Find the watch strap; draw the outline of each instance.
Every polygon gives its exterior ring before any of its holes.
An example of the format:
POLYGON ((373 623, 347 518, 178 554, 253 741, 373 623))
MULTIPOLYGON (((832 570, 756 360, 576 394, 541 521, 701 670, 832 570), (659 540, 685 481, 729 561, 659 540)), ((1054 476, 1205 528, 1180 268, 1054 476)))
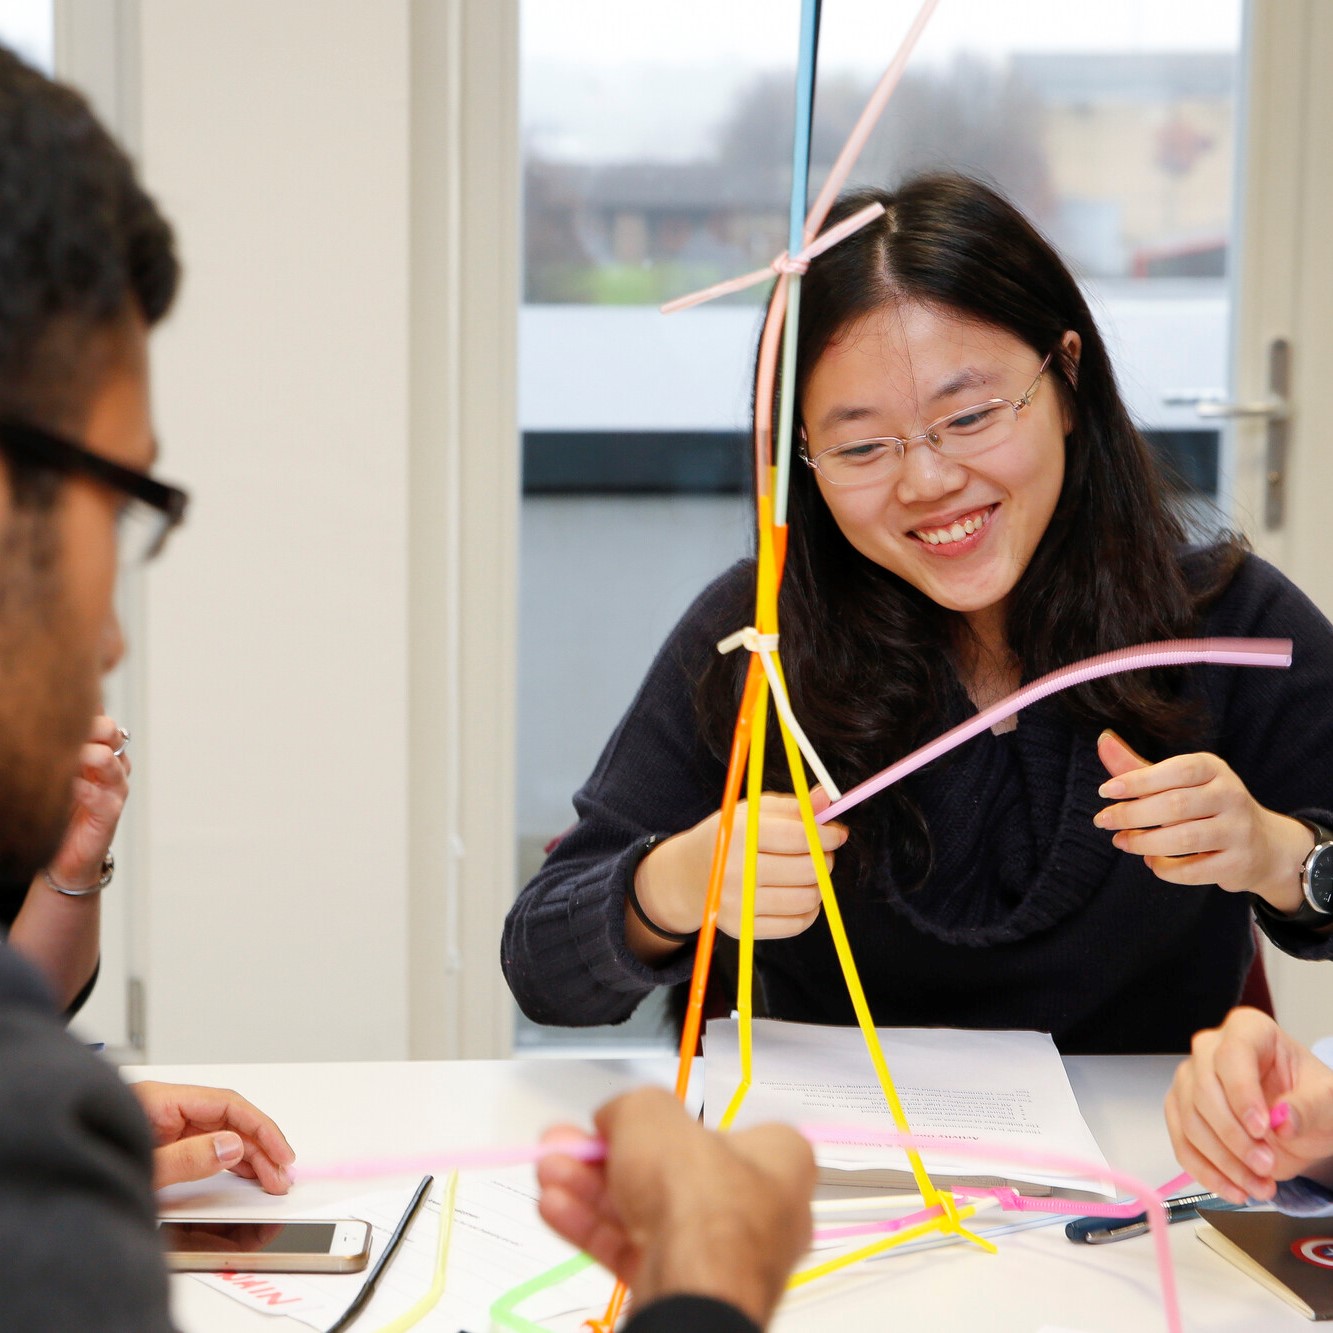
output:
POLYGON ((1297 911, 1293 913, 1282 913, 1256 895, 1252 895, 1256 911, 1269 921, 1276 925, 1318 929, 1327 929, 1333 926, 1333 914, 1323 912, 1304 900, 1297 911))
POLYGON ((699 932, 680 933, 667 930, 652 920, 639 900, 635 888, 635 873, 638 863, 644 859, 662 839, 661 835, 652 835, 642 840, 634 865, 630 870, 626 888, 626 899, 630 908, 641 924, 653 935, 665 941, 679 945, 694 943, 697 939, 699 932))

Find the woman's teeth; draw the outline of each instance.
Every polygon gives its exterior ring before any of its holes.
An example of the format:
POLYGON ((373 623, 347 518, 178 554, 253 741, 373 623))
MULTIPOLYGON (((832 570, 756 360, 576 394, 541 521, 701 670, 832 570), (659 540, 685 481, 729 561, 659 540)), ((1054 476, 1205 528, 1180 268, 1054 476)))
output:
POLYGON ((985 525, 991 511, 988 509, 954 522, 950 527, 926 530, 922 529, 914 530, 914 535, 930 545, 949 544, 959 541, 981 529, 985 525))

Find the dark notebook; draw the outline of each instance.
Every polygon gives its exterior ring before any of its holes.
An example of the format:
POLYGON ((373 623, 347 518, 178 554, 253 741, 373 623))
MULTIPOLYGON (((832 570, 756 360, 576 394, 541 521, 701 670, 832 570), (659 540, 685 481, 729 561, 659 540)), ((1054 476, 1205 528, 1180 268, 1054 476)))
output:
POLYGON ((1264 1211, 1202 1211, 1196 1235, 1205 1243, 1313 1320, 1333 1319, 1333 1216, 1305 1218, 1264 1211))

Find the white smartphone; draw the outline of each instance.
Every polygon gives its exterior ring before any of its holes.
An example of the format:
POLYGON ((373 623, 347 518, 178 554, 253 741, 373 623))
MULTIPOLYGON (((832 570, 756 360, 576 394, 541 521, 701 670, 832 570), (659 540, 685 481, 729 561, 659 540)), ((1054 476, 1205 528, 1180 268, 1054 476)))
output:
POLYGON ((185 1271, 232 1270, 294 1272, 353 1272, 366 1267, 371 1241, 370 1223, 352 1218, 321 1220, 198 1218, 171 1217, 159 1220, 159 1228, 169 1268, 185 1271))

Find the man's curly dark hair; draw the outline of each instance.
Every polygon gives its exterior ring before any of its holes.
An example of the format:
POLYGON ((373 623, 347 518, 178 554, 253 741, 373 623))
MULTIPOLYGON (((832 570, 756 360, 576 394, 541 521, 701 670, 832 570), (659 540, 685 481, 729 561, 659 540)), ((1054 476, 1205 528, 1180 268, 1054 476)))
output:
MULTIPOLYGON (((55 430, 77 431, 98 384, 97 338, 135 313, 150 327, 164 316, 175 296, 180 274, 171 228, 136 179, 131 161, 100 124, 83 96, 68 86, 55 83, 0 46, 0 418, 16 419, 55 430)), ((39 480, 11 461, 10 470, 18 501, 39 480)))

